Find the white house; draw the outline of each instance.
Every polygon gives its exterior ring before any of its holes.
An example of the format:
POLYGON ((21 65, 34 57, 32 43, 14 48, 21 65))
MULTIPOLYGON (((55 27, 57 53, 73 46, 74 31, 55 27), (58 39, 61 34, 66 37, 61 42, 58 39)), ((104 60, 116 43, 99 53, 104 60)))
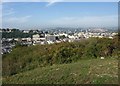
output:
POLYGON ((23 30, 23 33, 29 33, 29 30, 23 30))
POLYGON ((46 36, 45 34, 46 41, 55 41, 56 40, 56 36, 47 34, 46 36))
POLYGON ((36 34, 32 36, 33 43, 34 42, 37 43, 35 42, 40 42, 40 35, 38 34, 36 34))

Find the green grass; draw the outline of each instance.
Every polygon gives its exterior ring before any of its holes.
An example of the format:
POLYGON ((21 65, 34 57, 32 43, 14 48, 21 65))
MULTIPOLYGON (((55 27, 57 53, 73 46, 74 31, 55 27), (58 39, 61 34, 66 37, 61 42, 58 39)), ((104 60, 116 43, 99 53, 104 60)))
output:
POLYGON ((49 66, 41 68, 37 68, 33 70, 28 71, 21 73, 8 77, 3 77, 3 84, 91 84, 89 83, 96 84, 118 84, 118 60, 116 59, 111 58, 107 58, 103 60, 99 59, 81 60, 75 63, 65 64, 49 66))

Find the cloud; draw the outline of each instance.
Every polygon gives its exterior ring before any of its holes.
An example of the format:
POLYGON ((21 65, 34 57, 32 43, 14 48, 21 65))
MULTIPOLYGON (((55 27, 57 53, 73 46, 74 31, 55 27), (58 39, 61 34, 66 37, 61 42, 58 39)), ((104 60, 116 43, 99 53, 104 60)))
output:
MULTIPOLYGON (((63 0, 63 2, 119 2, 119 0, 63 0)), ((44 2, 55 1, 53 0, 0 0, 0 1, 5 2, 44 2)))
POLYGON ((2 25, 3 28, 9 28, 7 27, 12 28, 23 28, 28 27, 32 24, 29 23, 31 16, 29 14, 28 16, 16 17, 7 17, 9 18, 5 17, 3 18, 2 25))
POLYGON ((110 16, 93 16, 79 17, 64 17, 53 20, 50 21, 51 24, 63 26, 73 26, 74 28, 74 26, 87 27, 85 26, 90 27, 95 27, 93 26, 97 27, 112 26, 117 26, 118 20, 118 16, 117 15, 114 15, 110 16))
POLYGON ((14 14, 15 12, 13 8, 9 8, 7 11, 6 9, 4 13, 3 11, 3 16, 8 16, 14 14))
POLYGON ((2 5, 0 1, 0 29, 2 26, 2 5))
POLYGON ((3 2, 49 2, 51 0, 3 0, 3 2))
POLYGON ((37 0, 4 0, 1 2, 32 2, 37 0))
POLYGON ((2 5, 0 3, 0 18, 2 14, 2 5))
POLYGON ((23 17, 12 17, 3 19, 3 23, 12 23, 16 24, 17 22, 17 24, 22 23, 24 23, 28 21, 31 17, 32 16, 25 16, 23 17))
MULTIPOLYGON (((48 7, 56 3, 57 2, 65 2, 65 0, 3 0, 3 2, 47 2, 49 3, 45 6, 48 7)), ((69 1, 68 0, 68 2, 69 2, 69 1)))
POLYGON ((56 3, 57 2, 62 2, 64 0, 49 0, 47 5, 45 6, 48 7, 56 3))

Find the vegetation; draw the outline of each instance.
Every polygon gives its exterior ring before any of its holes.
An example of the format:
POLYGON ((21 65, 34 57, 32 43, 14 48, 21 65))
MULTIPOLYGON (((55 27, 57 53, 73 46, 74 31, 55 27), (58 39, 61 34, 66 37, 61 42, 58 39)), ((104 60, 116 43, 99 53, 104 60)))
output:
POLYGON ((116 59, 112 58, 107 58, 103 60, 99 59, 82 60, 79 61, 75 63, 68 64, 64 64, 58 65, 48 66, 41 68, 39 67, 33 70, 27 71, 23 73, 21 73, 8 77, 3 77, 3 84, 36 84, 91 84, 118 84, 118 61, 116 59))
POLYGON ((28 46, 30 47, 24 46, 16 46, 10 54, 3 55, 3 76, 10 76, 19 73, 34 69, 38 67, 42 67, 49 66, 56 64, 60 64, 73 63, 79 61, 77 60, 87 59, 91 59, 103 57, 108 58, 117 58, 118 54, 118 45, 117 41, 118 41, 117 35, 114 39, 102 38, 103 39, 97 38, 92 38, 85 40, 81 40, 80 42, 76 42, 68 43, 70 42, 63 43, 65 42, 61 43, 48 45, 44 45, 28 46))
POLYGON ((18 46, 14 47, 12 52, 8 54, 3 55, 2 58, 2 65, 3 73, 2 71, 3 79, 3 83, 6 84, 10 84, 8 83, 15 84, 21 84, 25 83, 25 84, 29 83, 34 84, 61 84, 82 84, 86 83, 101 84, 105 84, 109 83, 114 84, 118 84, 117 80, 118 80, 117 72, 118 70, 118 63, 117 59, 120 54, 118 43, 118 36, 116 36, 112 39, 106 38, 91 38, 79 41, 80 42, 70 42, 72 43, 67 42, 57 43, 49 45, 44 45, 26 46, 16 45, 18 46), (105 59, 104 60, 100 59, 100 57, 104 57, 105 59))
POLYGON ((2 29, 3 33, 2 31, 2 38, 22 38, 33 37, 31 36, 37 33, 35 32, 32 31, 34 30, 30 30, 29 33, 24 33, 18 29, 12 29, 11 32, 6 32, 10 30, 8 29, 2 29))

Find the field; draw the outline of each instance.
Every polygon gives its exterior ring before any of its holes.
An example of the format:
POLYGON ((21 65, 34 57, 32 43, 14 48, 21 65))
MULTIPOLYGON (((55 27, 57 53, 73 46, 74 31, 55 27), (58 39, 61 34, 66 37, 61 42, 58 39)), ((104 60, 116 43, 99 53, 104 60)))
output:
POLYGON ((10 76, 4 77, 3 78, 3 84, 91 84, 118 84, 118 60, 114 58, 107 58, 103 59, 97 58, 98 59, 81 60, 78 61, 74 63, 66 64, 56 64, 51 66, 41 67, 36 68, 32 70, 27 71, 10 76))

